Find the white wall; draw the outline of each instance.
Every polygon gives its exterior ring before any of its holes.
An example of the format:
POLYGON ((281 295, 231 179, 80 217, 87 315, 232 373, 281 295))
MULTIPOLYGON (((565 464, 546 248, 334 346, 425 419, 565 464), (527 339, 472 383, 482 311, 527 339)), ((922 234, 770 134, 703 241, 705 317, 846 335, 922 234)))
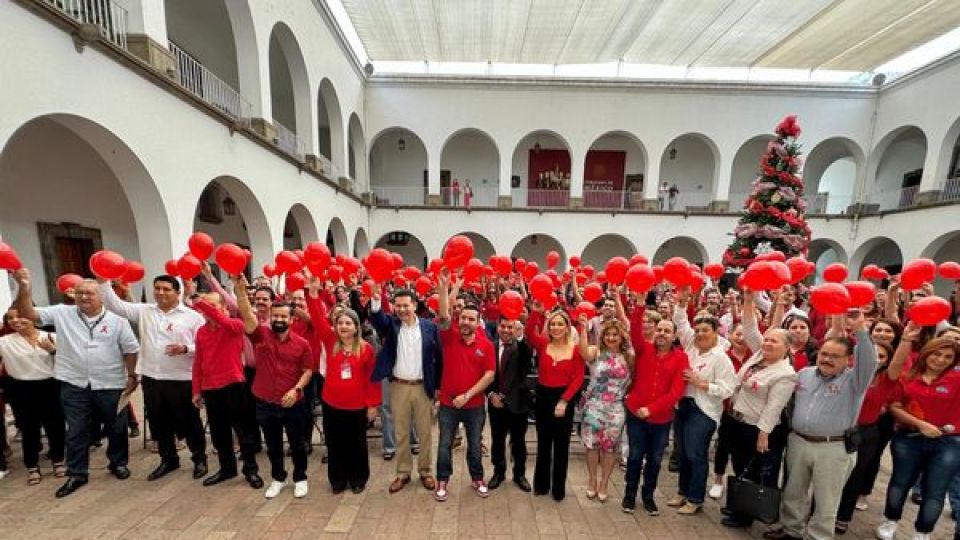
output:
POLYGON ((597 238, 590 242, 584 249, 581 256, 581 261, 583 265, 590 264, 597 268, 603 268, 610 259, 617 256, 629 258, 634 254, 634 248, 630 244, 628 240, 618 235, 605 235, 605 236, 597 238))
POLYGON ((493 192, 495 201, 499 181, 500 165, 496 146, 487 136, 476 132, 464 132, 451 139, 443 149, 440 166, 441 170, 450 170, 452 179, 459 179, 462 186, 468 178, 475 193, 480 190, 493 192))
POLYGON ((856 180, 857 169, 856 164, 852 158, 842 158, 829 165, 820 177, 818 186, 814 186, 815 192, 806 191, 806 195, 810 196, 822 193, 827 193, 826 208, 827 213, 840 213, 851 204, 856 180))
POLYGON ((752 191, 752 183, 757 177, 760 171, 760 160, 773 136, 754 139, 746 143, 739 149, 733 162, 733 170, 731 179, 730 196, 731 208, 739 208, 745 196, 752 191))
POLYGON ((370 154, 370 175, 372 187, 423 187, 423 173, 427 168, 427 153, 422 141, 408 130, 394 129, 380 135, 375 142, 370 154), (405 144, 404 150, 399 150, 399 142, 402 138, 405 144))
POLYGON ((642 151, 633 140, 623 135, 615 134, 608 134, 596 140, 590 148, 590 150, 598 150, 621 151, 626 152, 625 167, 625 176, 641 174, 645 174, 647 167, 646 161, 642 151))
POLYGON ((223 2, 228 0, 164 0, 168 36, 172 41, 190 54, 235 90, 239 90, 239 83, 236 50, 232 28, 223 2))
POLYGON ((666 182, 670 185, 677 184, 679 191, 679 197, 683 200, 694 201, 689 204, 697 206, 708 204, 712 200, 713 184, 716 162, 710 149, 705 142, 695 136, 684 136, 667 146, 666 152, 661 159, 659 183, 666 182), (669 153, 673 147, 677 150, 676 159, 670 159, 669 153))
POLYGON ((904 174, 919 169, 923 168, 926 151, 926 144, 922 135, 911 130, 909 134, 905 133, 903 137, 889 145, 880 160, 877 175, 871 193, 879 193, 901 190, 904 174))

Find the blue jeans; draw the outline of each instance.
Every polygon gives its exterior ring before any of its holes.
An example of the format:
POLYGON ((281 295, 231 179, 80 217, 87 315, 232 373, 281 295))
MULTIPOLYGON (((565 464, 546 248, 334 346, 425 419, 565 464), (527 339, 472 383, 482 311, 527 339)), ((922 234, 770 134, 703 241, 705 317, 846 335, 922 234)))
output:
POLYGON ((897 432, 891 443, 893 462, 893 469, 888 489, 884 514, 887 519, 897 521, 902 517, 903 506, 911 488, 920 476, 922 480, 923 497, 915 524, 916 531, 922 533, 931 533, 942 511, 948 488, 960 471, 960 437, 944 436, 934 439, 924 437, 915 432, 897 432))
POLYGON ((709 465, 709 458, 708 454, 710 442, 717 425, 715 421, 701 411, 692 398, 681 399, 675 420, 676 432, 676 444, 679 449, 679 482, 678 491, 679 495, 685 497, 693 504, 700 504, 704 502, 709 465))
POLYGON ((89 448, 91 443, 92 419, 95 410, 97 418, 104 419, 105 429, 108 438, 107 455, 111 470, 128 464, 128 408, 124 407, 118 414, 117 409, 122 389, 93 390, 89 387, 80 387, 61 381, 60 390, 60 399, 67 427, 66 438, 66 460, 70 476, 87 478, 89 474, 89 448))
POLYGON ((635 500, 638 489, 639 480, 642 470, 644 481, 641 494, 643 500, 652 499, 655 491, 664 451, 668 441, 671 423, 653 424, 628 413, 626 423, 629 446, 629 455, 627 465, 625 493, 624 498, 635 500))
MULTIPOLYGON (((383 440, 382 443, 382 451, 385 453, 395 453, 396 449, 396 438, 390 404, 389 392, 390 384, 389 379, 387 378, 382 381, 382 403, 380 407, 383 440)), ((419 447, 419 442, 413 425, 411 422, 410 435, 411 447, 419 447)))
POLYGON ((960 533, 960 473, 957 473, 953 478, 949 485, 948 492, 948 496, 951 508, 951 514, 955 523, 955 535, 960 533))
POLYGON ((439 438, 437 458, 437 480, 442 481, 448 481, 452 474, 452 458, 453 442, 460 423, 464 424, 466 432, 467 446, 466 454, 468 469, 472 480, 483 480, 483 474, 481 440, 485 417, 485 410, 483 406, 460 409, 441 405, 438 414, 439 438))

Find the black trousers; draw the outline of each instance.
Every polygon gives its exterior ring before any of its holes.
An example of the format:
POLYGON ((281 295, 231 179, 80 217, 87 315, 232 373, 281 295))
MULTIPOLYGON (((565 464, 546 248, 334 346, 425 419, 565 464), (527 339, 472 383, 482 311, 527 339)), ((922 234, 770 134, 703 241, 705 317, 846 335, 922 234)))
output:
POLYGON ((192 460, 197 463, 206 461, 206 441, 199 412, 192 402, 192 381, 158 380, 143 375, 142 385, 147 418, 153 440, 157 441, 160 458, 164 463, 179 464, 176 446, 177 435, 184 437, 192 454, 192 460))
POLYGON ((497 408, 490 405, 488 409, 491 433, 491 458, 494 470, 494 475, 505 476, 507 467, 506 452, 506 440, 509 434, 510 440, 510 451, 513 461, 513 466, 512 470, 514 478, 521 478, 525 476, 525 465, 527 454, 525 440, 528 424, 527 412, 517 414, 510 412, 507 407, 497 408))
POLYGON ((203 391, 203 397, 207 412, 212 444, 217 451, 221 471, 234 474, 237 470, 237 460, 234 452, 232 434, 236 433, 240 446, 244 474, 256 474, 259 470, 255 455, 256 446, 252 433, 259 432, 254 415, 250 415, 250 407, 244 383, 238 382, 218 389, 203 391))
POLYGON ((323 427, 328 450, 328 478, 333 489, 339 491, 349 486, 364 486, 370 477, 366 431, 367 425, 365 409, 353 410, 340 409, 324 403, 323 427))
POLYGON ((536 388, 536 410, 537 454, 535 462, 534 489, 537 493, 544 494, 550 491, 556 499, 565 497, 565 484, 567 476, 570 440, 574 409, 573 401, 569 403, 565 415, 561 417, 554 416, 554 410, 564 391, 564 387, 546 387, 538 384, 536 388))
POLYGON ((252 392, 252 388, 256 373, 255 367, 244 366, 243 370, 245 379, 244 387, 246 392, 245 406, 247 410, 247 415, 253 419, 253 424, 254 428, 251 434, 256 453, 262 449, 263 441, 262 433, 256 421, 256 399, 252 392))
POLYGON ((6 394, 14 414, 16 422, 22 433, 22 446, 24 466, 28 469, 38 467, 41 445, 41 428, 47 436, 50 458, 53 463, 63 462, 65 453, 65 421, 59 399, 60 385, 58 381, 52 378, 40 380, 21 380, 6 378, 6 394))
POLYGON ((862 439, 858 448, 856 461, 853 469, 844 487, 838 509, 837 520, 847 522, 851 521, 857 500, 864 490, 864 485, 870 478, 871 463, 876 459, 878 454, 882 454, 887 441, 882 440, 879 422, 865 426, 859 426, 862 439))
POLYGON ((306 480, 307 459, 306 448, 304 444, 304 417, 306 413, 306 406, 303 398, 288 408, 272 403, 257 399, 256 404, 256 411, 257 421, 262 430, 269 460, 271 465, 271 476, 273 480, 282 482, 286 480, 287 474, 285 467, 284 456, 283 434, 286 433, 291 452, 293 464, 293 478, 294 482, 306 480))
POLYGON ((714 474, 721 475, 725 474, 730 458, 732 444, 730 430, 730 423, 734 421, 728 414, 722 414, 718 429, 717 442, 714 459, 714 474))
MULTIPOLYGON (((782 437, 775 437, 772 433, 768 440, 768 452, 761 454, 757 453, 756 447, 759 430, 755 425, 751 425, 735 419, 731 419, 729 426, 731 441, 731 457, 734 473, 765 486, 777 487, 779 483, 779 473, 784 447, 782 437)), ((752 523, 751 517, 740 515, 735 515, 731 517, 752 523)))

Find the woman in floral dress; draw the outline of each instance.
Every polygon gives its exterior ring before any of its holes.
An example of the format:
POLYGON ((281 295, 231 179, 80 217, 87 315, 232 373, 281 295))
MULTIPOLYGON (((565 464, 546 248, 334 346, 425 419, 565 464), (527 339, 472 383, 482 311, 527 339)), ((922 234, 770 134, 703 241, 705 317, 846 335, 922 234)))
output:
MULTIPOLYGON (((589 345, 588 340, 581 338, 579 344, 581 356, 589 366, 590 380, 583 397, 583 414, 581 424, 581 439, 585 447, 588 478, 586 493, 588 499, 597 498, 601 503, 608 499, 608 482, 615 465, 626 416, 623 401, 630 383, 634 359, 634 354, 626 328, 619 320, 611 320, 603 324, 599 345, 595 346, 589 345), (598 465, 600 470, 598 479, 598 465)), ((586 336, 587 320, 585 315, 579 318, 580 336, 586 336)))

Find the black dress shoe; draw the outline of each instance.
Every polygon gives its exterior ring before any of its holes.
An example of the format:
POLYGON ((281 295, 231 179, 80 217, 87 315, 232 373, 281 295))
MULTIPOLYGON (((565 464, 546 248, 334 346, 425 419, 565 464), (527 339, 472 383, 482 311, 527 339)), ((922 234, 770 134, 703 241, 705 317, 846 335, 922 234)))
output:
POLYGON ((763 533, 762 538, 770 540, 803 540, 802 537, 795 536, 786 532, 784 529, 776 529, 763 533))
POLYGON ((211 486, 233 478, 237 476, 237 471, 225 471, 221 470, 206 478, 202 482, 203 486, 211 486))
POLYGON ((334 484, 331 484, 331 488, 332 492, 336 495, 342 493, 347 487, 346 483, 338 483, 334 484))
POLYGON ((75 476, 71 476, 56 492, 55 496, 58 498, 62 498, 68 496, 88 482, 87 478, 75 476))
POLYGON ((723 516, 732 516, 733 514, 734 513, 725 506, 724 506, 722 507, 721 507, 720 511, 723 516))
POLYGON ((359 494, 363 492, 365 489, 365 483, 357 483, 355 484, 351 484, 351 492, 355 494, 359 494))
POLYGON ((513 481, 517 487, 521 490, 525 492, 531 492, 532 488, 530 484, 525 477, 514 477, 513 481))
POLYGON ((158 467, 153 470, 147 477, 147 481, 154 481, 158 479, 179 468, 179 463, 173 463, 161 461, 158 467))
POLYGON ((207 475, 208 471, 208 466, 206 460, 195 462, 192 475, 194 479, 199 479, 207 475))
POLYGON ((111 474, 120 480, 124 480, 129 478, 131 474, 129 469, 125 466, 121 465, 122 466, 111 467, 110 470, 111 474))
POLYGON ((726 527, 731 528, 746 528, 751 526, 753 524, 748 520, 743 519, 733 516, 727 516, 721 520, 721 524, 726 527))
POLYGON ((502 484, 505 479, 504 475, 498 474, 494 474, 487 483, 487 487, 492 490, 498 488, 502 484))
POLYGON ((254 473, 244 475, 246 480, 252 489, 259 489, 263 487, 264 483, 262 479, 258 474, 254 473))

